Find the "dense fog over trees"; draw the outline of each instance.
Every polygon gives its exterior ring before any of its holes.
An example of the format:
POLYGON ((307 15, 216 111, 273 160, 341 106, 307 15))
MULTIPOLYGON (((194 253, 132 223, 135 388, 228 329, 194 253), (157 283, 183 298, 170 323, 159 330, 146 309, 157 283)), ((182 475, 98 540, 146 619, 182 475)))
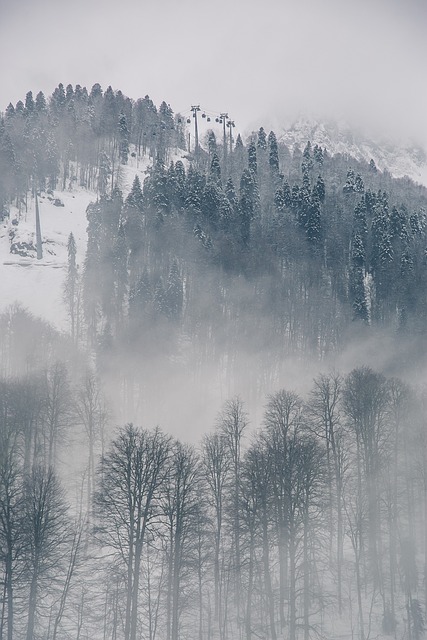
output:
POLYGON ((158 107, 147 97, 134 101, 116 90, 59 85, 50 98, 28 92, 24 101, 8 106, 0 122, 0 215, 6 222, 12 213, 17 224, 36 195, 83 189, 94 193, 87 211, 87 248, 84 264, 78 265, 75 235, 69 235, 62 297, 69 323, 63 334, 17 305, 0 315, 0 638, 192 640, 350 638, 396 637, 414 640, 423 637, 427 600, 427 476, 425 356, 427 261, 426 189, 343 155, 334 155, 307 139, 303 147, 288 148, 273 131, 257 130, 244 142, 228 117, 188 148, 188 125, 207 114, 176 114, 165 101, 158 107), (145 181, 136 175, 130 190, 123 191, 123 172, 148 160, 145 181))
MULTIPOLYGON (((337 637, 345 630, 365 639, 373 631, 421 638, 425 605, 426 510, 425 395, 396 378, 388 378, 368 367, 355 368, 346 376, 333 371, 316 376, 306 397, 282 388, 265 398, 262 422, 254 428, 242 399, 233 396, 219 409, 216 421, 194 445, 181 442, 157 428, 111 425, 97 379, 86 373, 74 381, 67 367, 56 362, 17 377, 4 377, 1 390, 0 545, 3 583, 1 637, 147 637, 248 637, 264 634, 268 637, 337 637), (69 455, 81 450, 81 458, 71 465, 69 455)), ((23 328, 39 336, 39 329, 27 315, 23 328)), ((18 312, 8 320, 15 330, 18 312)))

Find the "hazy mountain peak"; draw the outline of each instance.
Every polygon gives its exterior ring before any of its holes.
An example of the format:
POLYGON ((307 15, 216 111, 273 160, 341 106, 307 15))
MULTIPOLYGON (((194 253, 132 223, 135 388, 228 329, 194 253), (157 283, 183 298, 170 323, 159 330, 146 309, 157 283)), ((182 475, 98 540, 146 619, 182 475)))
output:
MULTIPOLYGON (((351 124, 343 119, 330 119, 302 115, 293 120, 289 120, 276 118, 263 125, 265 129, 274 129, 279 139, 292 150, 296 144, 303 148, 307 141, 325 148, 330 155, 340 154, 352 157, 359 161, 364 160, 368 162, 372 158, 380 171, 388 170, 395 178, 409 177, 413 181, 427 186, 427 154, 423 146, 407 138, 392 136, 388 133, 373 132, 366 126, 356 126, 351 124)), ((258 126, 252 126, 251 131, 256 130, 258 126)))

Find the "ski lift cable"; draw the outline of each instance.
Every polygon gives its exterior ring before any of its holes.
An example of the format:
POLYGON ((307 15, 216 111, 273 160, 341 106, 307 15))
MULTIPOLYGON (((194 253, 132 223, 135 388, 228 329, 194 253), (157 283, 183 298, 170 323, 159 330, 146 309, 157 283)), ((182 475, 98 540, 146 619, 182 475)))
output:
MULTIPOLYGON (((209 116, 212 118, 220 118, 220 114, 225 112, 213 110, 212 109, 204 108, 199 104, 199 111, 203 118, 203 114, 205 114, 205 117, 209 116)), ((186 108, 188 109, 178 110, 175 112, 177 116, 181 116, 184 118, 190 116, 195 112, 191 109, 186 108)), ((227 121, 231 120, 231 117, 227 114, 226 119, 227 121)))

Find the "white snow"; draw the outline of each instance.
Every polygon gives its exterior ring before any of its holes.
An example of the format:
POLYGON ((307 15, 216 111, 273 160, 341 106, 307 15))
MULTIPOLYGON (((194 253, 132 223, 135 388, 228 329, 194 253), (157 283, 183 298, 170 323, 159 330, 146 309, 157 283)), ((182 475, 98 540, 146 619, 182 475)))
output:
POLYGON ((55 192, 49 200, 47 194, 41 193, 39 200, 39 207, 42 238, 43 258, 37 261, 35 247, 35 200, 29 197, 27 211, 23 210, 20 214, 16 208, 12 206, 9 219, 4 221, 0 228, 0 312, 10 305, 16 302, 27 308, 35 315, 42 317, 60 329, 66 329, 66 313, 62 298, 62 290, 67 264, 67 246, 69 234, 74 233, 77 249, 77 263, 83 265, 87 240, 86 225, 86 209, 89 203, 96 198, 96 194, 81 190, 63 192, 55 192), (11 253, 11 244, 24 243, 34 246, 33 250, 27 251, 28 256, 24 257, 16 253, 11 253), (65 207, 54 206, 52 198, 60 198, 65 207))
POLYGON ((340 154, 352 157, 359 161, 363 160, 367 162, 372 158, 380 171, 388 170, 392 176, 399 178, 408 177, 417 183, 427 186, 427 151, 420 146, 409 140, 397 140, 360 128, 352 127, 346 122, 323 121, 312 118, 302 117, 292 123, 287 123, 276 121, 271 128, 276 131, 278 138, 292 150, 297 144, 303 150, 307 141, 327 149, 330 155, 340 154))
MULTIPOLYGON (((68 258, 67 246, 69 234, 73 233, 77 249, 77 263, 82 272, 87 242, 87 225, 86 210, 88 205, 96 200, 97 194, 72 185, 72 188, 65 191, 56 191, 51 194, 42 192, 39 197, 39 207, 42 238, 43 258, 38 261, 36 255, 35 222, 35 200, 28 195, 27 212, 23 203, 20 214, 16 207, 11 207, 9 218, 0 223, 0 313, 14 303, 20 304, 36 316, 41 317, 61 331, 68 330, 66 311, 63 301, 63 288, 68 258), (17 245, 17 250, 24 242, 26 246, 22 251, 26 256, 11 252, 12 244, 17 245), (53 203, 57 197, 65 206, 57 206, 53 203)), ((147 169, 152 163, 152 159, 147 156, 138 159, 130 157, 128 165, 120 167, 119 184, 125 198, 130 190, 135 176, 138 175, 142 184, 146 176, 147 169)), ((183 152, 178 151, 170 157, 172 161, 183 160, 183 152)))

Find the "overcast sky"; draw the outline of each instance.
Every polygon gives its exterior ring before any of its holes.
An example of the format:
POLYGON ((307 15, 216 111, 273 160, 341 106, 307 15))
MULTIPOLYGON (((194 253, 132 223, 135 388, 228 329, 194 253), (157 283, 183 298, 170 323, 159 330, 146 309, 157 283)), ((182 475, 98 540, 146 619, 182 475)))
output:
POLYGON ((59 82, 91 86, 98 81, 104 89, 110 84, 134 99, 149 94, 157 105, 165 99, 175 111, 184 111, 197 102, 211 111, 228 111, 240 131, 267 118, 275 122, 289 121, 298 113, 318 114, 365 122, 374 127, 385 126, 401 134, 411 134, 426 142, 427 91, 426 86, 427 42, 427 0, 227 0, 0 0, 0 110, 24 97, 28 90, 50 95, 59 82))

